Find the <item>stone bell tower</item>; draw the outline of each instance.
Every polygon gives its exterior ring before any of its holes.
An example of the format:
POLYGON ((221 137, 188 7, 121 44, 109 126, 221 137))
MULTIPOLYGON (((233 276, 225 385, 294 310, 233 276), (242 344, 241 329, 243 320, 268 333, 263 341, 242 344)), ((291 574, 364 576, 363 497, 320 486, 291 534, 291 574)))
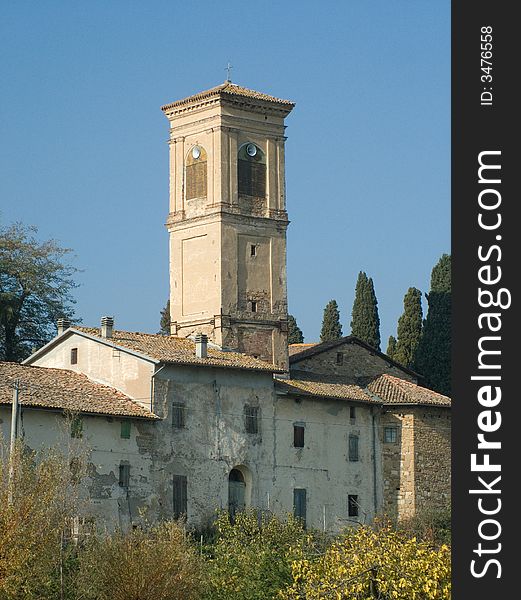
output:
POLYGON ((222 85, 161 107, 170 124, 170 207, 167 221, 170 243, 170 302, 172 335, 189 336, 200 331, 224 349, 239 351, 271 362, 283 368, 288 367, 287 329, 286 244, 287 214, 285 204, 284 119, 294 107, 294 103, 244 88, 227 81, 222 85))

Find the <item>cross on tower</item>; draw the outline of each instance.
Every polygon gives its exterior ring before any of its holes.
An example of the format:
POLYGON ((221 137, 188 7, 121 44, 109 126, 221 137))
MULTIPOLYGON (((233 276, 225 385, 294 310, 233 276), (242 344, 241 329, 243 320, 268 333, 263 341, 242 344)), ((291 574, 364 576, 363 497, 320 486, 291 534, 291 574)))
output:
POLYGON ((231 71, 233 67, 232 66, 229 61, 227 65, 228 66, 224 69, 227 71, 227 77, 226 81, 229 82, 231 82, 231 71))

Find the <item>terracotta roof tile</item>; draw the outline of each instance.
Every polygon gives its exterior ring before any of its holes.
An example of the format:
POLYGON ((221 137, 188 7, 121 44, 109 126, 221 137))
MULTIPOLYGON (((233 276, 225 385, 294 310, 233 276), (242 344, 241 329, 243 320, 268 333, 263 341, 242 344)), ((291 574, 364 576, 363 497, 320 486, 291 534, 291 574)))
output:
POLYGON ((237 85, 227 81, 219 85, 212 88, 193 95, 162 106, 161 109, 165 112, 176 107, 200 101, 213 96, 220 96, 243 97, 283 105, 291 109, 295 104, 293 101, 282 99, 237 85))
POLYGON ((352 400, 366 403, 381 404, 378 400, 373 399, 370 395, 366 394, 359 386, 342 383, 335 383, 313 380, 289 379, 276 379, 276 386, 279 390, 294 394, 336 399, 345 400, 352 400))
POLYGON ((208 347, 208 358, 196 358, 195 353, 195 342, 187 338, 135 332, 129 332, 114 330, 112 338, 107 339, 101 337, 99 328, 75 327, 68 331, 76 330, 109 342, 121 347, 126 348, 147 356, 157 361, 174 364, 197 365, 213 367, 224 367, 269 372, 282 372, 282 370, 272 364, 241 353, 223 351, 208 347))
POLYGON ((429 405, 451 407, 451 399, 448 397, 431 390, 390 375, 384 374, 379 377, 368 385, 368 389, 383 400, 385 404, 394 405, 406 404, 429 405))
POLYGON ((17 363, 0 362, 0 404, 11 404, 13 395, 13 384, 17 379, 20 384, 20 392, 19 397, 21 405, 26 406, 67 410, 84 413, 152 419, 158 419, 156 415, 119 391, 104 385, 92 382, 85 375, 63 369, 41 367, 21 365, 17 363))
POLYGON ((317 345, 317 343, 297 343, 293 344, 290 344, 288 347, 290 357, 294 354, 301 352, 310 348, 317 345))

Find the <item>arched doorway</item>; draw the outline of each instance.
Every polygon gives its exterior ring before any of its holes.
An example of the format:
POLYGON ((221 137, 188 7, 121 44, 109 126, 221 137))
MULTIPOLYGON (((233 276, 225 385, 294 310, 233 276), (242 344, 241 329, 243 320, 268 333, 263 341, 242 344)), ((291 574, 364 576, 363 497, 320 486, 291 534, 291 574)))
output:
POLYGON ((240 469, 235 468, 230 471, 228 479, 228 487, 229 493, 228 506, 229 514, 233 519, 238 511, 244 510, 246 503, 246 482, 243 474, 240 469))

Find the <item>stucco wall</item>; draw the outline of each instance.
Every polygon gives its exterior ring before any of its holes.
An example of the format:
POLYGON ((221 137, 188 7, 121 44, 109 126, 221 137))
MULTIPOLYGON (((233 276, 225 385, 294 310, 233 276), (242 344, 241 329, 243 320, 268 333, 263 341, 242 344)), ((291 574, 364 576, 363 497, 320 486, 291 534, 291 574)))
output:
MULTIPOLYGON (((73 444, 81 454, 86 456, 88 476, 86 482, 88 493, 88 502, 82 503, 82 510, 85 515, 92 516, 101 524, 110 528, 117 527, 129 527, 132 522, 140 522, 140 510, 152 507, 152 514, 157 514, 157 508, 161 501, 161 497, 151 484, 151 456, 140 451, 139 439, 143 432, 151 432, 156 425, 133 419, 129 440, 121 437, 121 418, 82 415, 82 439, 71 438, 69 422, 62 412, 39 410, 22 407, 19 433, 28 447, 34 450, 42 450, 53 447, 59 447, 64 451, 73 444), (130 484, 127 490, 119 485, 119 466, 122 461, 130 464, 130 484)), ((4 442, 8 442, 10 435, 11 411, 10 407, 0 406, 0 429, 4 442)))
POLYGON ((86 375, 92 380, 109 386, 121 391, 150 409, 151 395, 151 377, 154 371, 154 363, 117 349, 110 345, 110 339, 105 344, 100 340, 92 340, 82 335, 71 332, 72 333, 31 363, 35 366, 68 369, 86 375), (71 364, 71 348, 77 348, 77 364, 71 364))
POLYGON ((337 530, 349 524, 353 519, 348 517, 347 507, 349 494, 357 495, 360 506, 360 514, 354 521, 370 522, 381 504, 382 491, 381 486, 380 444, 378 438, 378 414, 374 412, 376 429, 373 449, 373 414, 367 405, 357 405, 344 401, 322 399, 318 400, 284 398, 277 401, 274 424, 276 434, 274 451, 275 479, 275 489, 272 498, 272 509, 283 514, 292 510, 294 488, 305 488, 307 492, 307 520, 310 525, 322 529, 325 510, 326 531, 337 530), (348 456, 348 440, 351 433, 359 436, 359 461, 351 462, 348 456), (293 424, 305 425, 304 448, 294 448, 293 443, 293 424), (350 406, 355 406, 355 420, 350 419, 350 406), (376 465, 376 481, 374 478, 376 465))

